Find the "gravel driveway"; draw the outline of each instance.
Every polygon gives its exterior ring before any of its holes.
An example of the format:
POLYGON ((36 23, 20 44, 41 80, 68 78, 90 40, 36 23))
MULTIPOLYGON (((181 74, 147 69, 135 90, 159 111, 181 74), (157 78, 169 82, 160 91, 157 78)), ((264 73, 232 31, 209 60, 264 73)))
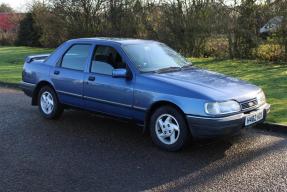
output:
POLYGON ((133 125, 123 122, 97 116, 86 112, 76 111, 66 111, 59 121, 51 121, 43 119, 39 114, 37 108, 30 105, 30 99, 21 92, 16 90, 0 88, 0 191, 33 191, 38 192, 47 191, 51 192, 55 191, 68 192, 77 191, 81 192, 90 191, 141 191, 145 190, 158 191, 259 191, 267 190, 276 191, 287 191, 287 136, 253 129, 246 130, 239 136, 227 139, 208 140, 193 142, 191 146, 181 152, 173 153, 162 151, 155 147, 148 136, 143 136, 140 129, 133 125))

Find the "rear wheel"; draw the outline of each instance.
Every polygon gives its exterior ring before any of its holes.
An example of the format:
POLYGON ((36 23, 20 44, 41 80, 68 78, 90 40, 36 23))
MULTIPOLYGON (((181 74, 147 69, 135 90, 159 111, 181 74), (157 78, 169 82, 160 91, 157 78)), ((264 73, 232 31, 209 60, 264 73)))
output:
POLYGON ((163 106, 155 111, 152 116, 151 118, 150 125, 150 132, 154 143, 161 148, 168 151, 176 151, 182 149, 188 142, 190 138, 190 134, 183 115, 182 114, 182 113, 175 108, 171 106, 163 106))
POLYGON ((39 110, 42 116, 48 119, 56 119, 60 117, 63 111, 63 107, 62 106, 59 102, 57 96, 55 92, 51 87, 47 86, 46 86, 42 88, 41 88, 38 95, 38 104, 39 110))

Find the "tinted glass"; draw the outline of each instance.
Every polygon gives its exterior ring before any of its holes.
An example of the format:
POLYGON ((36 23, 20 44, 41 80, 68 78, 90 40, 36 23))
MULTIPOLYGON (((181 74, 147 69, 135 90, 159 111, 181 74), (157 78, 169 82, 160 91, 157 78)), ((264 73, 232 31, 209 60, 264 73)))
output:
POLYGON ((146 72, 153 71, 165 68, 174 67, 182 67, 186 65, 190 64, 185 58, 178 53, 167 46, 163 44, 159 43, 145 43, 143 44, 138 44, 124 45, 123 48, 127 54, 133 61, 136 65, 139 70, 143 72, 146 72))
POLYGON ((77 70, 84 70, 84 68, 85 64, 90 52, 91 46, 92 45, 74 45, 67 51, 62 60, 62 62, 61 66, 64 68, 72 69, 77 70))
POLYGON ((126 66, 122 59, 122 58, 118 52, 112 47, 108 46, 97 46, 95 51, 94 54, 92 62, 91 72, 96 73, 109 75, 113 75, 112 74, 113 69, 126 68, 126 66))

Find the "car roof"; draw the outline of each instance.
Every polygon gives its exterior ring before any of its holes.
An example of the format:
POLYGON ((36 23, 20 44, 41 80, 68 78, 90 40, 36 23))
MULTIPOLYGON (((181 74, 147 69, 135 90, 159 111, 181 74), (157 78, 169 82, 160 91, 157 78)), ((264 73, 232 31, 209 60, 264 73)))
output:
POLYGON ((93 37, 89 38, 83 38, 73 39, 69 41, 74 41, 79 42, 83 41, 88 42, 86 41, 93 42, 108 42, 122 44, 124 45, 129 44, 136 44, 153 43, 151 42, 155 43, 158 41, 148 40, 139 39, 127 38, 118 38, 102 37, 93 37))

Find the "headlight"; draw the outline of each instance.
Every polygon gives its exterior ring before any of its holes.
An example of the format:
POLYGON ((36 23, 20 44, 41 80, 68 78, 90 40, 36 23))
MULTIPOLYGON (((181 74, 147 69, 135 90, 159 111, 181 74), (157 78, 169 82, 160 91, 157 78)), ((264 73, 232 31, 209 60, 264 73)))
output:
POLYGON ((221 102, 217 102, 207 103, 205 105, 205 111, 207 114, 216 115, 232 113, 238 112, 242 109, 241 108, 238 102, 234 101, 230 100, 232 101, 221 102))
POLYGON ((261 91, 256 97, 258 105, 259 106, 260 106, 266 103, 266 100, 265 95, 263 91, 261 91))

